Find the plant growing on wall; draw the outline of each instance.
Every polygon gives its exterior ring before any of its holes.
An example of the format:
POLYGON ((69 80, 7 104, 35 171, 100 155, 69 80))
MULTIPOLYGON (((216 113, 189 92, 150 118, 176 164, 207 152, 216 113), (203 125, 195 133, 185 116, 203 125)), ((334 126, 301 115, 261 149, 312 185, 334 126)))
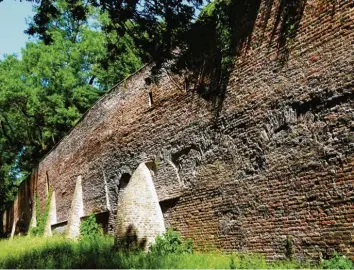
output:
POLYGON ((53 192, 50 188, 49 193, 46 199, 44 212, 41 215, 40 210, 40 204, 39 200, 38 195, 35 196, 36 210, 36 214, 37 226, 30 229, 29 234, 31 235, 40 236, 44 236, 45 226, 49 218, 50 206, 53 192))
POLYGON ((189 88, 196 90, 202 97, 213 102, 215 115, 217 117, 222 105, 225 95, 231 72, 234 66, 234 61, 249 45, 249 38, 252 32, 260 5, 260 1, 250 1, 244 0, 238 1, 225 0, 221 1, 214 1, 205 6, 198 18, 191 28, 188 34, 185 46, 181 48, 180 56, 173 67, 175 71, 183 73, 183 75, 189 88))
POLYGON ((345 256, 338 253, 339 252, 334 252, 333 256, 329 260, 325 260, 322 264, 323 268, 326 269, 353 269, 354 267, 354 263, 350 259, 345 256))
POLYGON ((193 243, 191 239, 184 240, 182 239, 180 234, 177 232, 169 228, 162 236, 157 236, 155 242, 150 248, 150 253, 154 255, 162 255, 162 256, 170 254, 180 254, 185 253, 189 254, 193 253, 193 243))
POLYGON ((80 237, 81 239, 86 238, 94 238, 99 235, 101 234, 100 231, 99 225, 97 224, 95 215, 92 212, 80 225, 80 237))
POLYGON ((294 246, 293 239, 291 235, 288 235, 286 239, 285 249, 285 253, 286 257, 290 260, 293 260, 294 258, 294 246))

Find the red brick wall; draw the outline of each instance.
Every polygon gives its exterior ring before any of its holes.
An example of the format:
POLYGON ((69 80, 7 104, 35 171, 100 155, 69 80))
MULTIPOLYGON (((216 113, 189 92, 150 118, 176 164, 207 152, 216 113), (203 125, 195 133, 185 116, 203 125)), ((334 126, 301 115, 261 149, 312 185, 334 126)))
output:
POLYGON ((56 193, 58 223, 67 220, 77 176, 82 175, 85 213, 107 211, 106 190, 109 198, 111 214, 110 223, 113 229, 116 211, 118 186, 123 174, 131 174, 141 162, 153 161, 156 165, 154 182, 167 226, 173 227, 187 237, 192 237, 197 245, 230 250, 262 252, 269 258, 284 258, 286 251, 286 238, 292 236, 296 256, 317 258, 329 255, 334 249, 352 256, 354 252, 353 224, 354 220, 354 178, 352 174, 354 159, 354 96, 353 91, 354 43, 354 4, 349 0, 324 0, 304 1, 304 7, 291 30, 296 29, 296 33, 288 39, 282 39, 280 19, 278 30, 273 30, 280 8, 280 2, 262 0, 259 6, 247 47, 235 59, 235 65, 217 123, 213 121, 213 105, 194 92, 186 93, 176 77, 164 73, 159 85, 147 86, 144 79, 149 76, 149 67, 145 68, 114 89, 93 107, 63 141, 38 165, 38 192, 44 205, 47 180, 56 193), (148 91, 153 93, 153 106, 149 108, 148 91))
POLYGON ((6 219, 6 226, 4 232, 10 235, 15 221, 15 234, 22 234, 26 233, 29 227, 31 221, 33 208, 34 206, 35 200, 34 196, 36 188, 36 170, 34 170, 30 178, 25 182, 20 185, 17 196, 13 204, 4 214, 4 219, 6 219))

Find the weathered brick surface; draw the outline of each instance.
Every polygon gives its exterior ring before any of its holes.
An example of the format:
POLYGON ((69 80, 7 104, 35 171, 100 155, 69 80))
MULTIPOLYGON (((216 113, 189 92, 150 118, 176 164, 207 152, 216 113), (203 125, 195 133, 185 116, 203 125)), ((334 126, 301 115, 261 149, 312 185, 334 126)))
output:
POLYGON ((149 75, 149 67, 145 68, 115 88, 92 108, 63 141, 43 159, 38 168, 38 192, 43 207, 45 199, 47 182, 56 191, 57 222, 67 221, 77 176, 82 175, 84 214, 111 211, 110 226, 113 231, 118 199, 118 187, 125 174, 132 174, 141 162, 153 162, 157 165, 154 181, 166 225, 174 228, 187 237, 191 237, 197 245, 230 250, 254 251, 264 253, 269 258, 284 257, 287 236, 293 236, 296 255, 318 257, 336 250, 354 256, 354 177, 352 173, 354 162, 354 96, 353 92, 354 42, 354 6, 351 0, 331 1, 307 1, 302 15, 298 20, 296 35, 284 41, 278 30, 272 35, 280 2, 275 0, 270 10, 264 5, 274 1, 261 1, 247 50, 235 59, 235 64, 217 125, 213 121, 213 106, 193 92, 186 93, 178 84, 179 80, 164 73, 159 85, 147 86, 144 79, 149 75), (153 97, 153 106, 149 107, 149 90, 153 97))
MULTIPOLYGON (((22 234, 27 232, 33 215, 35 216, 35 200, 34 196, 36 188, 36 169, 29 179, 19 187, 18 194, 12 206, 3 214, 4 228, 4 232, 10 235, 12 232, 13 227, 14 229, 13 234, 22 234)), ((36 222, 35 220, 32 222, 36 222)))

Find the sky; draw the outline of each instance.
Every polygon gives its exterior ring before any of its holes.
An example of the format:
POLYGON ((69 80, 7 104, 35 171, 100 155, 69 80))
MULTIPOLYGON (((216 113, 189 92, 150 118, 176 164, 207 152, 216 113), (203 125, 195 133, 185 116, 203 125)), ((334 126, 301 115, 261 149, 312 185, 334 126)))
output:
POLYGON ((11 54, 15 53, 20 56, 21 48, 25 46, 26 41, 28 41, 28 36, 24 32, 25 29, 27 29, 26 18, 33 16, 32 3, 25 0, 20 1, 18 0, 5 0, 0 3, 0 60, 4 54, 11 54))

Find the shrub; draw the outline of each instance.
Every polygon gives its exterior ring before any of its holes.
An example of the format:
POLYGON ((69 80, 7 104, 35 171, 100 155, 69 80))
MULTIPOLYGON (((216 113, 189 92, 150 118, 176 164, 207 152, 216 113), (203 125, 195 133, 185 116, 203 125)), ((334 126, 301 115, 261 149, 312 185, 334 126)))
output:
POLYGON ((179 233, 170 229, 169 229, 161 236, 157 236, 155 242, 150 248, 150 253, 153 254, 159 255, 176 254, 180 254, 184 253, 189 254, 193 253, 193 245, 192 240, 188 239, 188 240, 183 241, 179 233))
POLYGON ((94 238, 101 234, 99 226, 96 221, 96 219, 95 215, 91 213, 85 220, 81 222, 80 227, 80 238, 94 238))
POLYGON ((334 253, 331 259, 327 260, 324 261, 322 265, 324 269, 353 269, 354 267, 354 265, 352 261, 348 258, 343 255, 341 255, 337 252, 334 252, 334 253))

